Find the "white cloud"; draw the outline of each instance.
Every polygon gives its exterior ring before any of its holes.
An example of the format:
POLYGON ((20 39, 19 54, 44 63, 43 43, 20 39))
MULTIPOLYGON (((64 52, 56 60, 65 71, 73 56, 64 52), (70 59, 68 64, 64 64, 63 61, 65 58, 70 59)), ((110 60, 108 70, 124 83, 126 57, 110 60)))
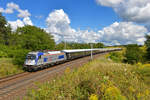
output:
POLYGON ((5 10, 2 8, 0 8, 0 12, 7 13, 8 14, 12 14, 13 12, 13 10, 9 8, 5 9, 5 10))
POLYGON ((50 13, 46 20, 46 22, 47 26, 46 31, 52 33, 53 37, 54 35, 55 40, 57 43, 65 40, 73 42, 87 42, 85 43, 92 42, 96 42, 96 41, 98 37, 99 36, 95 33, 97 32, 86 30, 76 30, 72 28, 71 29, 70 23, 71 23, 69 18, 67 14, 61 9, 60 10, 56 10, 50 13))
POLYGON ((7 2, 7 6, 6 9, 2 8, 0 8, 0 12, 2 13, 11 14, 15 11, 14 10, 18 11, 19 13, 17 16, 20 18, 25 18, 31 16, 31 14, 27 11, 29 10, 24 10, 20 9, 19 5, 16 4, 12 2, 8 3, 7 2))
POLYGON ((19 27, 23 27, 25 24, 19 19, 15 21, 8 21, 8 22, 10 25, 13 31, 14 31, 19 27))
POLYGON ((50 32, 56 33, 61 35, 62 34, 68 35, 74 32, 74 30, 70 27, 69 23, 70 25, 70 19, 69 19, 67 14, 61 9, 60 10, 56 10, 50 13, 47 19, 46 18, 47 26, 48 28, 46 29, 50 32))
POLYGON ((12 31, 17 31, 15 30, 19 27, 22 27, 26 25, 33 25, 33 24, 30 18, 28 17, 27 17, 23 19, 23 21, 19 19, 18 19, 15 21, 8 21, 8 22, 10 25, 12 29, 12 31))
POLYGON ((0 8, 0 12, 3 12, 5 10, 2 8, 0 8))
POLYGON ((0 12, 8 14, 10 14, 14 13, 15 10, 19 12, 17 16, 20 18, 24 18, 22 19, 24 20, 18 19, 15 21, 8 21, 8 22, 10 25, 13 31, 14 31, 18 28, 16 27, 22 27, 26 25, 33 25, 33 24, 29 16, 31 16, 31 14, 27 11, 29 10, 24 10, 20 9, 19 5, 16 4, 12 2, 8 3, 7 4, 6 9, 2 8, 0 8, 0 12))
POLYGON ((76 40, 75 38, 76 42, 89 43, 93 43, 98 42, 100 38, 100 34, 97 34, 99 33, 92 31, 94 30, 80 30, 76 31, 76 38, 75 36, 76 40))
POLYGON ((116 22, 109 26, 104 28, 103 29, 96 32, 92 30, 79 30, 81 29, 76 30, 72 28, 71 29, 70 23, 71 23, 69 18, 67 14, 61 9, 60 10, 56 10, 50 13, 46 20, 47 26, 46 31, 52 33, 56 42, 64 41, 65 37, 67 41, 78 42, 90 43, 93 42, 102 42, 106 44, 107 45, 116 45, 134 43, 143 44, 145 39, 144 37, 147 32, 148 34, 148 30, 143 26, 138 25, 133 23, 134 22, 116 22))
POLYGON ((134 43, 140 44, 144 44, 145 38, 144 39, 145 35, 146 33, 147 35, 148 31, 144 26, 140 26, 135 24, 132 22, 119 22, 121 23, 116 22, 111 25, 107 27, 103 28, 104 29, 99 31, 99 32, 101 35, 100 41, 104 42, 105 43, 109 43, 111 45, 125 44, 134 43))
POLYGON ((123 0, 96 0, 97 3, 101 5, 106 6, 113 7, 121 3, 123 0))
POLYGON ((7 8, 15 9, 18 10, 19 9, 19 5, 16 4, 12 2, 8 3, 7 4, 7 8))
POLYGON ((27 25, 33 25, 33 24, 30 18, 29 17, 25 17, 23 20, 24 24, 27 25))
POLYGON ((117 14, 119 14, 120 17, 125 21, 131 21, 139 23, 141 23, 145 24, 150 23, 150 0, 96 0, 98 4, 105 6, 112 7, 117 14))
POLYGON ((21 18, 25 18, 29 16, 31 16, 31 14, 27 11, 29 10, 22 10, 20 9, 18 10, 19 14, 17 16, 21 18))

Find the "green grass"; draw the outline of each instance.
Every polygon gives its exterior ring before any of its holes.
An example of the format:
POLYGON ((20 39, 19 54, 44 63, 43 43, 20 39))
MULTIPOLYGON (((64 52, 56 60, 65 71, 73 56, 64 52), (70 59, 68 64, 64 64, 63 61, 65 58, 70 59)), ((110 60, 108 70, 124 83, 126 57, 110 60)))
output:
MULTIPOLYGON (((28 93, 28 96, 24 99, 31 100, 150 100, 150 87, 145 80, 142 79, 143 75, 143 71, 140 72, 140 70, 137 66, 129 65, 130 64, 115 63, 110 60, 108 60, 103 56, 98 59, 91 62, 90 62, 82 67, 75 69, 72 72, 68 67, 66 70, 64 75, 55 78, 43 84, 38 83, 36 89, 30 89, 28 93)), ((147 75, 146 73, 146 77, 148 77, 147 75)), ((147 79, 149 78, 144 78, 147 79)))
POLYGON ((13 64, 12 61, 12 59, 10 58, 0 58, 0 78, 5 77, 11 75, 12 75, 23 72, 23 69, 22 71, 21 67, 18 66, 13 64))
POLYGON ((150 86, 150 64, 146 64, 142 65, 143 64, 137 64, 138 68, 137 67, 136 71, 144 82, 148 85, 150 86))

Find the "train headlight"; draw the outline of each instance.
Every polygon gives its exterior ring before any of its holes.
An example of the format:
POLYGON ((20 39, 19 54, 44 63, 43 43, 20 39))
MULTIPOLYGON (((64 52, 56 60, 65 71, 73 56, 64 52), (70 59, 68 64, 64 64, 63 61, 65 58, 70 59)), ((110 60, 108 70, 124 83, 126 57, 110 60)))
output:
POLYGON ((29 65, 35 65, 35 60, 26 60, 26 63, 24 64, 29 65))

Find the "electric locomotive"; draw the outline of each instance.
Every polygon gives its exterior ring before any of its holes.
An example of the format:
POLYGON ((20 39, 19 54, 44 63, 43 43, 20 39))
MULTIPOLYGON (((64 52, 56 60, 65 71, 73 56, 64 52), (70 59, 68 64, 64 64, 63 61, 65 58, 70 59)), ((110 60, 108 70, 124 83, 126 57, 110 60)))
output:
POLYGON ((50 65, 54 65, 54 64, 62 62, 66 60, 66 54, 64 52, 58 51, 54 51, 40 52, 36 51, 38 52, 29 52, 26 57, 26 59, 24 65, 24 69, 30 71, 34 71, 40 69, 49 67, 50 65))

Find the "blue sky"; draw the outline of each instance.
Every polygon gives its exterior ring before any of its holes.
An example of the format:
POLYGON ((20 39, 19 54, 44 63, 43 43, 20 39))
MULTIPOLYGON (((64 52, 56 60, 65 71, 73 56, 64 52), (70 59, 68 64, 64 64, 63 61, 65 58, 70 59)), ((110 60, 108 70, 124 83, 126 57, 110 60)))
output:
POLYGON ((150 1, 148 0, 138 1, 140 0, 0 0, 0 12, 6 17, 14 32, 18 27, 22 27, 25 25, 34 25, 42 28, 53 35, 56 42, 59 42, 65 40, 66 36, 73 39, 67 39, 68 41, 75 42, 87 42, 85 43, 94 42, 102 42, 108 45, 115 45, 135 43, 139 44, 143 44, 145 40, 144 35, 149 34, 150 20, 150 1))
MULTIPOLYGON (((111 24, 116 21, 118 21, 120 20, 116 13, 114 12, 112 8, 101 6, 95 3, 97 2, 93 0, 43 0, 22 0, 0 0, 1 1, 0 6, 4 8, 5 8, 7 3, 9 2, 13 2, 19 5, 21 9, 28 9, 28 11, 32 14, 31 17, 32 20, 35 26, 45 27, 45 20, 49 13, 56 9, 63 9, 68 15, 71 21, 71 26, 76 29, 78 28, 85 29, 90 27, 92 29, 100 29, 111 24), (44 16, 40 19, 38 19, 34 16, 44 16)), ((17 19, 16 14, 16 13, 12 14, 3 14, 5 15, 7 19, 12 21, 17 19)))

